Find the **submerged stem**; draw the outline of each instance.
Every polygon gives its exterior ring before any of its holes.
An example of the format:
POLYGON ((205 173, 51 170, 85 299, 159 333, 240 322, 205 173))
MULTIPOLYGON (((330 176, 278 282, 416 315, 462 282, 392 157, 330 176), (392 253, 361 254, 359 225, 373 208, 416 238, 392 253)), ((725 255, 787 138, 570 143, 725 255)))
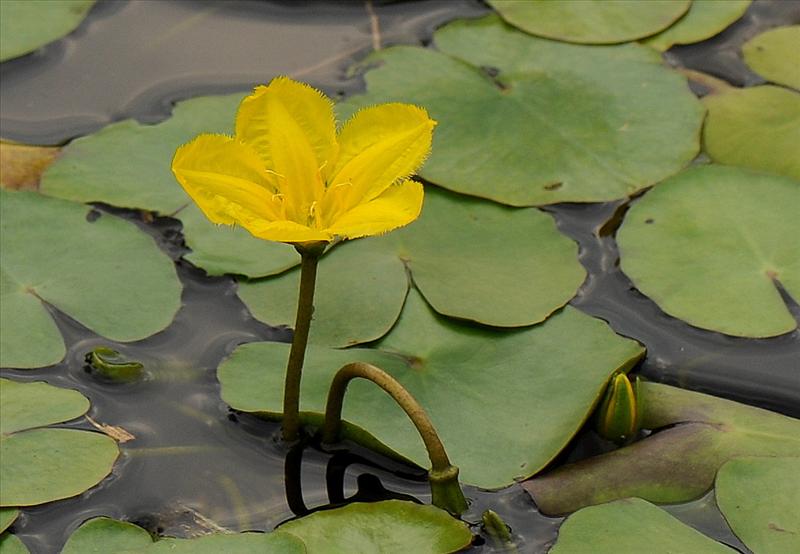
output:
POLYGON ((313 311, 313 303, 317 268, 319 259, 324 251, 326 243, 313 243, 304 245, 295 245, 301 256, 301 269, 298 302, 293 338, 286 371, 284 395, 282 435, 285 442, 293 442, 299 439, 300 433, 299 407, 300 387, 303 365, 313 311))
POLYGON ((467 504, 458 482, 458 468, 451 464, 443 445, 432 423, 423 408, 399 382, 380 368, 367 363, 355 362, 343 366, 335 375, 328 394, 323 432, 323 443, 333 443, 339 440, 341 428, 341 417, 345 393, 350 382, 356 378, 362 378, 373 382, 390 395, 404 411, 416 428, 424 443, 431 463, 429 478, 431 485, 433 504, 457 515, 466 510, 467 504))

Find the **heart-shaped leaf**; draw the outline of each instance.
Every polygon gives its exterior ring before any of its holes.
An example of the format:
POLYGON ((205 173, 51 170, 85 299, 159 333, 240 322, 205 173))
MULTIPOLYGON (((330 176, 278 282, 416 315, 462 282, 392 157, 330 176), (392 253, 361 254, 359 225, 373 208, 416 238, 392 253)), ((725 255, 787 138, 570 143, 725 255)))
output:
POLYGON ((114 440, 103 434, 73 429, 34 428, 75 418, 85 413, 89 406, 88 401, 77 392, 57 388, 45 383, 18 383, 0 378, 0 397, 2 408, 3 429, 0 435, 0 507, 29 506, 77 495, 97 484, 108 475, 120 451, 114 440))
POLYGON ((591 0, 579 2, 572 0, 486 0, 509 23, 532 34, 563 41, 581 43, 604 44, 626 42, 652 35, 668 27, 685 14, 690 6, 690 0, 649 0, 645 2, 632 2, 628 0, 591 0))
POLYGON ((800 497, 800 457, 751 457, 731 460, 722 466, 716 477, 716 497, 717 503, 734 532, 750 550, 758 554, 779 554, 791 552, 800 552, 800 505, 797 501, 800 497))
POLYGON ((712 487, 717 470, 728 460, 742 456, 800 456, 800 420, 719 398, 655 383, 641 383, 644 428, 658 430, 646 438, 627 447, 562 467, 522 484, 532 495, 540 509, 546 514, 565 514, 586 506, 634 496, 658 503, 680 503, 697 498, 712 487))
MULTIPOLYGON (((380 66, 366 72, 367 94, 349 99, 338 111, 343 116, 362 106, 387 101, 411 102, 425 107, 438 122, 432 152, 420 174, 428 180, 449 189, 517 206, 541 205, 554 203, 603 201, 625 197, 676 172, 694 158, 699 148, 698 138, 703 115, 702 106, 689 91, 685 78, 664 67, 656 51, 636 44, 608 47, 593 47, 565 44, 537 38, 515 30, 492 15, 483 19, 453 22, 434 33, 437 50, 407 47, 388 48, 372 55, 366 62, 380 66)), ((642 5, 650 10, 651 1, 642 5)))
POLYGON ((0 61, 24 55, 70 33, 79 25, 95 2, 95 0, 48 0, 44 2, 25 0, 3 0, 0 4, 0 61))
POLYGON ((128 341, 141 339, 165 328, 172 320, 180 305, 181 286, 172 263, 158 248, 153 240, 130 223, 108 214, 89 217, 90 207, 29 192, 13 192, 0 189, 1 207, 0 260, 0 321, 3 331, 0 341, 0 365, 6 367, 32 368, 52 364, 61 360, 66 352, 63 340, 43 302, 49 303, 99 334, 113 340, 128 341))
POLYGON ((408 553, 421 554, 444 554, 458 551, 468 546, 472 540, 472 535, 466 525, 438 508, 397 500, 390 500, 372 503, 353 503, 341 508, 316 512, 310 515, 287 523, 279 527, 279 531, 289 533, 302 539, 309 554, 336 554, 369 553, 402 554, 408 553))
POLYGON ((663 510, 643 500, 636 498, 630 498, 598 506, 585 508, 568 517, 559 530, 558 539, 550 554, 617 554, 646 552, 652 554, 694 553, 699 554, 734 554, 735 551, 705 536, 696 530, 684 524, 663 510))
MULTIPOLYGON (((616 336, 604 323, 568 307, 539 326, 512 331, 496 331, 458 324, 435 315, 415 291, 411 292, 396 327, 373 349, 351 349, 311 348, 307 354, 301 391, 301 407, 307 422, 318 423, 334 372, 348 362, 361 361, 377 365, 399 380, 429 413, 464 481, 485 488, 498 488, 535 473, 551 461, 581 427, 614 371, 630 367, 644 352, 636 342, 616 336)), ((275 343, 253 343, 241 346, 218 369, 223 399, 237 410, 266 413, 276 418, 281 414, 284 369, 289 350, 288 345, 275 343)), ((429 466, 425 449, 415 429, 389 397, 368 382, 351 383, 343 414, 350 424, 350 436, 380 450, 380 444, 425 468, 429 466)))
POLYGON ((742 89, 730 87, 720 88, 716 93, 707 95, 702 99, 709 111, 703 133, 704 149, 713 160, 720 163, 752 168, 789 176, 800 180, 800 156, 797 149, 800 144, 800 93, 778 87, 766 85, 742 89))
MULTIPOLYGON (((325 255, 320 265, 312 331, 312 345, 347 346, 379 339, 390 329, 400 313, 408 286, 407 271, 430 304, 441 314, 500 327, 524 326, 540 322, 569 301, 584 279, 585 272, 578 261, 576 245, 558 232, 551 216, 535 209, 513 209, 482 201, 461 197, 428 186, 422 216, 416 222, 388 236, 355 241, 341 245, 325 255)), ((241 282, 239 293, 254 315, 273 325, 291 325, 294 321, 300 271, 296 271, 263 281, 241 282)))
POLYGON ((674 24, 662 32, 643 40, 644 43, 662 52, 677 44, 689 44, 702 41, 718 34, 741 17, 745 13, 752 0, 728 0, 721 2, 717 0, 693 0, 688 12, 674 24))
POLYGON ((756 36, 743 45, 742 52, 746 63, 756 72, 769 81, 800 89, 800 65, 797 58, 800 47, 800 25, 793 25, 769 30, 756 36))
POLYGON ((640 291, 654 300, 664 311, 693 325, 737 336, 768 337, 795 330, 797 323, 784 303, 774 281, 778 281, 794 298, 800 298, 800 242, 791 237, 800 237, 800 183, 787 178, 757 173, 741 169, 713 165, 692 168, 662 183, 632 205, 617 235, 622 269, 640 291))

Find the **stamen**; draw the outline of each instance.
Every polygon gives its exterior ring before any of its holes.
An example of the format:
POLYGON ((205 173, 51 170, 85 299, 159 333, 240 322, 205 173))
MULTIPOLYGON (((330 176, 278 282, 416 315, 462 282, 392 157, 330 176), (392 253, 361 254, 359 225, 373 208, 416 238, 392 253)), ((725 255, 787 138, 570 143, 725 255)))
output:
POLYGON ((310 226, 314 225, 316 218, 316 213, 317 201, 313 201, 310 205, 308 209, 308 213, 307 224, 310 226))

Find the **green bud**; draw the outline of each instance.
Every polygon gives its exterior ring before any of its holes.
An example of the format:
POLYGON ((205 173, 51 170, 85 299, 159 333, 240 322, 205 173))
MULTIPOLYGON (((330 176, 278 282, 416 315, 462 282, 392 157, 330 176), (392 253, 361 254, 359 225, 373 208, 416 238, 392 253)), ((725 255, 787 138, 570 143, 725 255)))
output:
POLYGON ((86 360, 89 372, 106 381, 126 383, 135 381, 140 379, 144 372, 144 366, 140 362, 128 360, 115 350, 107 347, 97 347, 86 355, 86 360))
POLYGON ((640 379, 637 377, 633 386, 625 373, 617 373, 612 378, 606 390, 604 399, 596 413, 595 426, 596 430, 602 437, 620 444, 632 440, 639 430, 641 418, 641 407, 638 402, 640 397, 638 393, 640 379))
POLYGON ((509 528, 498 514, 492 510, 488 509, 482 515, 482 519, 483 527, 487 534, 502 543, 511 543, 513 540, 509 528))

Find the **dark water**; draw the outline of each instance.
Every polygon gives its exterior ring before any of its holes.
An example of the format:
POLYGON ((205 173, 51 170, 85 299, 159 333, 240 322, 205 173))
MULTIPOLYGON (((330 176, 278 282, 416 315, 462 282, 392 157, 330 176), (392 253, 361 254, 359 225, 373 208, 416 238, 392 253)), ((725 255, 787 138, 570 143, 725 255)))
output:
MULTIPOLYGON (((288 519, 345 498, 368 499, 409 496, 429 502, 429 489, 420 470, 400 465, 352 445, 348 450, 327 454, 312 447, 290 451, 274 439, 278 425, 231 412, 220 399, 215 367, 240 343, 262 340, 290 340, 290 331, 268 327, 253 319, 236 296, 236 285, 230 278, 209 278, 186 262, 176 262, 184 285, 183 306, 170 328, 138 343, 116 344, 97 336, 62 314, 53 312, 69 348, 63 363, 35 371, 2 370, 2 376, 23 380, 43 380, 82 391, 93 402, 90 417, 100 423, 121 426, 137 438, 121 446, 124 453, 111 478, 82 496, 26 510, 12 528, 34 553, 55 553, 83 520, 100 515, 130 520, 161 533, 187 537, 218 526, 234 530, 269 529, 288 519), (99 345, 108 345, 147 366, 147 380, 129 386, 101 383, 84 371, 84 353, 99 345)), ((173 101, 197 95, 245 90, 280 73, 302 78, 333 95, 362 89, 361 81, 347 77, 346 67, 373 47, 372 21, 364 2, 239 2, 114 0, 98 3, 87 21, 70 36, 28 56, 0 64, 0 122, 4 138, 33 143, 58 144, 128 116, 152 123, 168 116, 173 101)), ((651 378, 800 416, 800 331, 767 340, 739 339, 697 329, 662 313, 654 303, 637 292, 619 270, 613 223, 625 208, 622 203, 549 206, 562 231, 581 245, 581 260, 590 275, 572 305, 609 322, 616 331, 645 343, 649 351, 639 371, 651 378)), ((675 48, 666 54, 667 61, 712 73, 736 84, 760 83, 735 55, 744 40, 771 26, 800 21, 800 1, 757 1, 742 20, 720 36, 699 45, 675 48)), ((382 46, 394 43, 426 44, 434 28, 450 19, 483 14, 487 9, 477 0, 428 1, 374 4, 382 46)), ((467 489, 472 505, 464 519, 477 524, 484 509, 493 508, 512 528, 520 552, 544 552, 555 539, 561 519, 542 516, 520 486, 494 492, 467 489)), ((686 523, 745 552, 714 505, 713 493, 694 502, 666 508, 686 523)), ((162 217, 151 224, 139 223, 177 261, 183 251, 178 222, 162 217)), ((580 456, 592 451, 591 433, 584 433, 564 458, 580 456)), ((500 551, 483 535, 477 539, 472 552, 500 551)), ((86 418, 68 426, 93 428, 86 418)))

